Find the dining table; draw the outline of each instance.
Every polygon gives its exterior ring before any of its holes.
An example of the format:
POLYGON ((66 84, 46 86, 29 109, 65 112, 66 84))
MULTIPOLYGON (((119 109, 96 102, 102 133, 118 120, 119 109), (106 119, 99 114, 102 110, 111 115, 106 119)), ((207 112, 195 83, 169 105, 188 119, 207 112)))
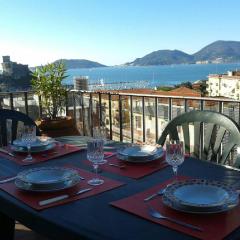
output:
MULTIPOLYGON (((166 166, 150 173, 144 176, 133 178, 126 176, 126 174, 118 174, 113 171, 108 171, 103 168, 99 176, 114 180, 121 183, 118 187, 101 192, 95 195, 40 210, 35 209, 25 203, 2 189, 0 191, 0 239, 9 240, 14 239, 14 226, 16 220, 33 230, 51 239, 66 240, 86 239, 99 240, 129 240, 179 239, 190 240, 199 238, 192 235, 161 224, 157 224, 142 217, 114 206, 114 202, 125 199, 145 191, 159 184, 169 181, 173 178, 173 172, 171 167, 167 165, 166 166)), ((64 167, 69 166, 91 172, 93 167, 87 163, 87 153, 86 148, 82 147, 77 151, 45 161, 39 162, 29 165, 21 165, 14 161, 9 160, 7 155, 1 154, 0 159, 0 178, 2 179, 16 175, 23 170, 40 167, 48 167, 55 166, 64 167)), ((220 181, 237 187, 239 181, 240 183, 240 174, 239 170, 229 167, 221 166, 210 162, 204 161, 191 157, 186 157, 184 162, 179 168, 178 173, 180 177, 214 180, 220 181)), ((240 239, 240 228, 238 227, 223 238, 227 239, 240 239)), ((106 148, 106 152, 116 152, 119 145, 112 142, 109 148, 106 148)), ((161 196, 157 196, 154 201, 156 205, 160 201, 161 196)), ((215 232, 220 231, 216 227, 215 232)), ((208 218, 207 214, 203 217, 208 218)), ((126 171, 126 168, 120 171, 126 171)), ((142 198, 143 204, 146 204, 142 198)), ((240 224, 240 216, 238 220, 240 224)))

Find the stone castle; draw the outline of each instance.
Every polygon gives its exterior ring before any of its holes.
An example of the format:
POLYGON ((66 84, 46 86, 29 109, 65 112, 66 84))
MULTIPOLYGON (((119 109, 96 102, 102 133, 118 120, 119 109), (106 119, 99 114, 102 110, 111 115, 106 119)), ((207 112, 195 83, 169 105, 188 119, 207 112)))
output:
POLYGON ((10 60, 10 56, 3 56, 2 69, 2 74, 0 74, 0 91, 8 91, 25 90, 29 89, 30 86, 31 74, 29 70, 28 65, 19 64, 10 60))

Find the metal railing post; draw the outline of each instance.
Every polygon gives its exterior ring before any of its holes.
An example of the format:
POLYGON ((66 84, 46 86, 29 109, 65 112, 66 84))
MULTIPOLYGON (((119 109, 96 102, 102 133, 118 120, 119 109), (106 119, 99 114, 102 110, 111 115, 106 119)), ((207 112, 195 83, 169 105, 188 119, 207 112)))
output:
POLYGON ((29 115, 28 104, 28 93, 26 92, 24 92, 24 96, 25 110, 26 114, 29 115))
POLYGON ((82 112, 81 110, 82 114, 82 122, 83 132, 83 136, 85 136, 85 116, 84 103, 84 99, 83 94, 84 94, 82 91, 81 96, 81 106, 82 112))
POLYGON ((122 117, 122 99, 120 94, 119 97, 119 126, 120 130, 119 128, 120 132, 119 130, 120 134, 120 141, 123 141, 123 132, 122 117))
POLYGON ((172 98, 169 98, 168 103, 169 112, 168 113, 168 120, 171 121, 172 119, 172 98))
POLYGON ((42 102, 41 97, 42 96, 38 95, 39 107, 39 117, 42 118, 42 102))
POLYGON ((219 104, 218 109, 219 113, 223 113, 223 102, 221 101, 219 101, 219 104))
POLYGON ((92 93, 90 93, 89 104, 89 113, 90 127, 90 133, 92 137, 93 135, 93 126, 94 128, 93 124, 94 126, 93 119, 93 106, 92 97, 92 93))
POLYGON ((186 99, 184 99, 184 111, 187 112, 188 110, 188 100, 186 99))
POLYGON ((66 108, 66 116, 70 115, 69 114, 69 106, 68 108, 69 101, 68 92, 66 92, 65 102, 66 108))
POLYGON ((143 136, 143 141, 144 143, 146 139, 145 134, 145 99, 146 98, 142 97, 142 113, 143 119, 142 120, 143 128, 142 126, 143 136))
POLYGON ((159 139, 158 134, 158 99, 159 98, 155 97, 155 136, 156 144, 158 141, 158 137, 159 139))
POLYGON ((75 94, 77 93, 73 92, 72 91, 73 96, 72 94, 73 100, 73 110, 74 122, 75 127, 76 125, 76 99, 75 94))
POLYGON ((108 94, 109 108, 109 119, 110 133, 110 138, 112 141, 113 136, 112 131, 112 104, 111 97, 111 93, 108 94))
POLYGON ((99 118, 100 122, 99 126, 103 126, 102 117, 102 97, 100 91, 99 93, 99 118))
POLYGON ((14 110, 13 95, 13 93, 11 93, 9 94, 10 100, 10 106, 11 110, 14 110))
POLYGON ((133 96, 130 96, 130 111, 131 117, 130 122, 131 120, 130 124, 132 125, 130 125, 131 133, 131 141, 133 144, 134 140, 134 131, 133 116, 133 96))

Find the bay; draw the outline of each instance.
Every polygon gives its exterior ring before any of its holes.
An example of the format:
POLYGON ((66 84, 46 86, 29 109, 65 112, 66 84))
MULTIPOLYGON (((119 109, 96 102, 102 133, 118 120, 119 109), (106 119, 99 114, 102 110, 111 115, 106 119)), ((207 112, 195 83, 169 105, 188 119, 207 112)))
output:
POLYGON ((88 79, 90 90, 99 89, 113 89, 136 88, 153 88, 159 86, 170 86, 184 82, 188 81, 190 82, 194 82, 198 80, 206 80, 209 74, 221 74, 225 73, 229 71, 240 69, 240 63, 236 63, 232 64, 200 64, 178 65, 145 66, 119 66, 109 67, 93 68, 71 69, 67 71, 68 78, 64 80, 64 84, 73 84, 74 77, 81 76, 88 76, 89 80, 88 79))

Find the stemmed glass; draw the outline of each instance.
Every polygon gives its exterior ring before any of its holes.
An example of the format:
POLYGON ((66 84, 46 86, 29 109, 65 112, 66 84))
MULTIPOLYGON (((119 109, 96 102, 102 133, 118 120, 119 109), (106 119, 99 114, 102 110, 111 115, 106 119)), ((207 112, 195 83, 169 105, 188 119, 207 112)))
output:
POLYGON ((177 180, 177 176, 178 166, 182 164, 184 161, 184 144, 182 141, 178 141, 179 140, 175 141, 171 141, 166 143, 166 160, 168 164, 172 166, 173 172, 176 180, 177 180))
POLYGON ((93 139, 87 142, 87 157, 89 161, 93 163, 93 167, 95 171, 96 177, 88 181, 88 184, 93 186, 100 185, 104 183, 104 180, 98 178, 98 169, 99 163, 103 160, 104 156, 104 149, 103 151, 104 141, 101 139, 93 139))
POLYGON ((27 148, 28 155, 23 160, 23 161, 28 162, 34 161, 33 160, 33 158, 31 154, 31 147, 32 143, 36 141, 36 126, 32 125, 25 125, 24 127, 23 125, 22 142, 26 144, 27 148))
MULTIPOLYGON (((103 126, 99 126, 101 127, 97 127, 93 128, 93 138, 95 139, 102 140, 103 142, 103 146, 106 142, 107 138, 107 128, 103 126)), ((103 164, 107 163, 107 160, 103 157, 99 163, 97 164, 103 164)))

